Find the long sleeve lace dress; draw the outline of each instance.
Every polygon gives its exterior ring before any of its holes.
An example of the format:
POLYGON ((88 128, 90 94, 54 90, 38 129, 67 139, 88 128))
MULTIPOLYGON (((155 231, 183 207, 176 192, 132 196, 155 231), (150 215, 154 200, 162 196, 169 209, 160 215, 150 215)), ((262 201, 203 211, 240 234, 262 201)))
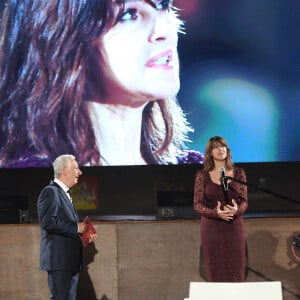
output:
MULTIPOLYGON (((247 190, 247 186, 235 181, 228 182, 227 198, 225 194, 222 186, 212 181, 208 172, 203 170, 197 170, 195 177, 194 204, 194 209, 201 214, 200 227, 201 242, 207 274, 208 281, 215 282, 241 282, 245 281, 245 253, 246 241, 243 215, 248 206, 247 190), (229 199, 230 205, 233 198, 238 203, 238 210, 232 221, 226 221, 219 218, 217 212, 217 202, 220 201, 223 208, 226 203, 226 198, 229 199)), ((233 173, 235 178, 243 182, 247 181, 245 172, 242 168, 234 167, 233 173)))

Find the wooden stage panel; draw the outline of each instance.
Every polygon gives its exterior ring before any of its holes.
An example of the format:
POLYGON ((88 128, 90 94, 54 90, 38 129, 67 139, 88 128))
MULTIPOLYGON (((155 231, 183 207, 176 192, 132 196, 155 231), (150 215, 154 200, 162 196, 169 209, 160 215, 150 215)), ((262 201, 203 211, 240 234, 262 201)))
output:
MULTIPOLYGON (((79 299, 124 300, 182 300, 188 297, 189 285, 191 281, 197 282, 205 281, 200 274, 200 229, 198 220, 172 220, 168 221, 95 222, 95 226, 99 236, 95 243, 84 249, 84 268, 81 274, 78 293, 79 299)), ((283 300, 300 299, 300 263, 295 261, 292 256, 290 247, 294 236, 300 234, 300 218, 254 218, 245 220, 246 226, 249 264, 247 282, 281 281, 283 289, 283 300)), ((39 270, 39 251, 40 233, 38 224, 22 224, 18 225, 2 224, 0 228, 0 299, 12 300, 19 299, 23 300, 44 299, 49 298, 46 272, 39 270)))

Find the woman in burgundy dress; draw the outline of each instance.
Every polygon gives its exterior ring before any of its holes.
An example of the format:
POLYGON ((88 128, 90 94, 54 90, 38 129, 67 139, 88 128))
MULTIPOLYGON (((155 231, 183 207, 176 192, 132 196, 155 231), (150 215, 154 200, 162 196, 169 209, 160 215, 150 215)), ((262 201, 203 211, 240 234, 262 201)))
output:
POLYGON ((204 169, 196 172, 195 179, 194 202, 194 209, 201 214, 201 242, 207 274, 208 281, 213 282, 241 282, 245 281, 245 252, 246 242, 243 215, 248 206, 247 191, 247 185, 240 183, 246 181, 246 175, 244 169, 235 167, 231 159, 231 151, 226 140, 218 136, 210 138, 206 146, 204 160, 204 169), (234 178, 242 182, 227 179, 226 176, 234 178))

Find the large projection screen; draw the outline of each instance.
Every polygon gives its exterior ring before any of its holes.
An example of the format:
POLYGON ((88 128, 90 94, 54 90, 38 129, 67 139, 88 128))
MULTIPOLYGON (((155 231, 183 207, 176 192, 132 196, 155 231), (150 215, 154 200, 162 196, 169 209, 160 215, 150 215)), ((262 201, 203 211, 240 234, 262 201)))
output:
POLYGON ((73 153, 82 166, 102 166, 201 163, 206 143, 209 138, 216 135, 224 137, 230 145, 234 162, 284 162, 299 161, 300 143, 299 137, 300 101, 299 17, 300 5, 297 1, 222 0, 126 1, 124 9, 115 10, 115 18, 109 19, 105 4, 113 1, 89 0, 22 0, 5 0, 0 3, 0 123, 0 168, 49 167, 55 157, 64 153, 73 153))

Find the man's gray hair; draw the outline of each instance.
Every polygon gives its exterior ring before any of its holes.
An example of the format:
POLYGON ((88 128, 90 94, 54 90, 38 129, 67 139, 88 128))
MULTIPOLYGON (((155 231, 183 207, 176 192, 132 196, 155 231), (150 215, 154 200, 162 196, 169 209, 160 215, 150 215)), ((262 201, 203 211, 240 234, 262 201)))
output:
POLYGON ((59 156, 54 160, 53 164, 54 174, 54 178, 60 177, 62 173, 63 168, 65 167, 70 168, 72 159, 73 160, 75 160, 75 156, 70 154, 64 154, 59 156))

